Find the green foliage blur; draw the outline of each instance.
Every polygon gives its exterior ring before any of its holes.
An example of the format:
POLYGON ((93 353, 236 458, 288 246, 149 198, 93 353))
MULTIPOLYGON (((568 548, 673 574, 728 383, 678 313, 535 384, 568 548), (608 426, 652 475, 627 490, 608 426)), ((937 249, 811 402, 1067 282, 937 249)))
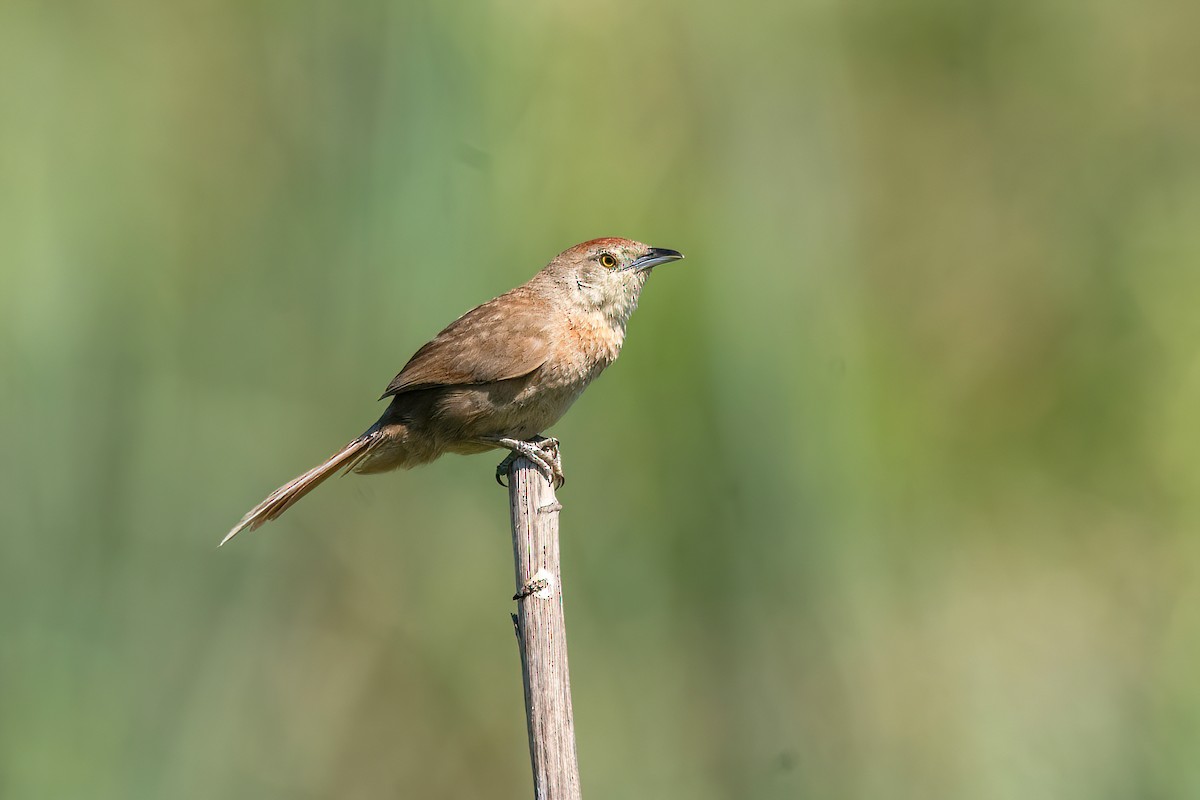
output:
POLYGON ((1027 0, 512 3, 6 0, 0 21, 0 797, 70 799, 529 797, 530 781, 517 652, 509 620, 512 571, 505 494, 491 482, 495 456, 452 457, 411 473, 331 481, 280 520, 217 551, 216 542, 253 503, 366 428, 384 407, 373 400, 418 345, 460 313, 524 280, 561 249, 595 236, 625 236, 684 251, 688 260, 655 270, 620 359, 553 431, 564 441, 563 546, 577 729, 585 793, 598 799, 1200 798, 1200 312, 1200 4, 1027 0))

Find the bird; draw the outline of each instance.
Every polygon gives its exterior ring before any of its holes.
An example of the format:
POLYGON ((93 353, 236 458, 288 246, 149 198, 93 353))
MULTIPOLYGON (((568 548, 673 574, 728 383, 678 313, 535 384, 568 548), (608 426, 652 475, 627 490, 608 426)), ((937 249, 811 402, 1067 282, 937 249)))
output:
POLYGON ((417 350, 387 387, 380 399, 391 398, 388 407, 373 425, 320 464, 279 487, 240 519, 219 544, 276 518, 336 472, 371 474, 426 464, 446 453, 473 454, 498 449, 511 451, 495 470, 498 482, 516 457, 527 457, 558 489, 564 481, 557 439, 541 436, 566 412, 586 387, 618 357, 625 339, 627 325, 653 267, 685 258, 679 251, 654 247, 630 239, 606 237, 587 241, 563 251, 525 283, 466 312, 417 350))

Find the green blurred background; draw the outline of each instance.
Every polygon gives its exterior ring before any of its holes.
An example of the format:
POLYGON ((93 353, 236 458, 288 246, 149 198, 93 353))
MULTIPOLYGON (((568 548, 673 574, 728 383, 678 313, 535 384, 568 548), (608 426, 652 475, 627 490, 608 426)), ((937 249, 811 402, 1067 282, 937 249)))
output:
POLYGON ((620 235, 687 252, 688 261, 655 271, 623 356, 557 427, 570 476, 561 523, 583 789, 593 798, 1194 798, 1200 796, 1200 313, 1200 66, 1197 3, 1010 0, 593 3, 35 2, 0 3, 0 528, 0 795, 6 798, 524 798, 531 792, 518 660, 508 616, 513 582, 505 494, 491 482, 495 457, 450 458, 413 473, 332 481, 279 521, 218 551, 215 543, 252 503, 365 428, 383 408, 373 400, 414 349, 460 312, 524 280, 561 249, 594 236, 620 235))

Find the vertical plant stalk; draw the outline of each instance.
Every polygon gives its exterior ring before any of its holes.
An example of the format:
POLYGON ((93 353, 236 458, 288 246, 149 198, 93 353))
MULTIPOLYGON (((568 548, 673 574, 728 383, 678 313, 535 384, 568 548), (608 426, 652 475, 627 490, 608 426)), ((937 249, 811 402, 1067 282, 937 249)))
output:
POLYGON ((560 574, 559 539, 559 505, 553 487, 529 460, 518 457, 509 469, 509 493, 518 611, 513 617, 520 650, 529 741, 536 800, 579 800, 581 795, 572 708, 560 574))

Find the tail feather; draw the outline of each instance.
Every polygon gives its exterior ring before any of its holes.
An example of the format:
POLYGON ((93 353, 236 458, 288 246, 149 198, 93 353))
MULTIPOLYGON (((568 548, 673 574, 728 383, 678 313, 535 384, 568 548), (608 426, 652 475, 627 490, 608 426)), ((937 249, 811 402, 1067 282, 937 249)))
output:
POLYGON ((375 433, 368 433, 351 442, 323 463, 279 487, 245 515, 223 538, 219 546, 223 545, 243 530, 254 530, 266 522, 275 519, 305 495, 343 467, 351 469, 364 457, 375 442, 375 433))

